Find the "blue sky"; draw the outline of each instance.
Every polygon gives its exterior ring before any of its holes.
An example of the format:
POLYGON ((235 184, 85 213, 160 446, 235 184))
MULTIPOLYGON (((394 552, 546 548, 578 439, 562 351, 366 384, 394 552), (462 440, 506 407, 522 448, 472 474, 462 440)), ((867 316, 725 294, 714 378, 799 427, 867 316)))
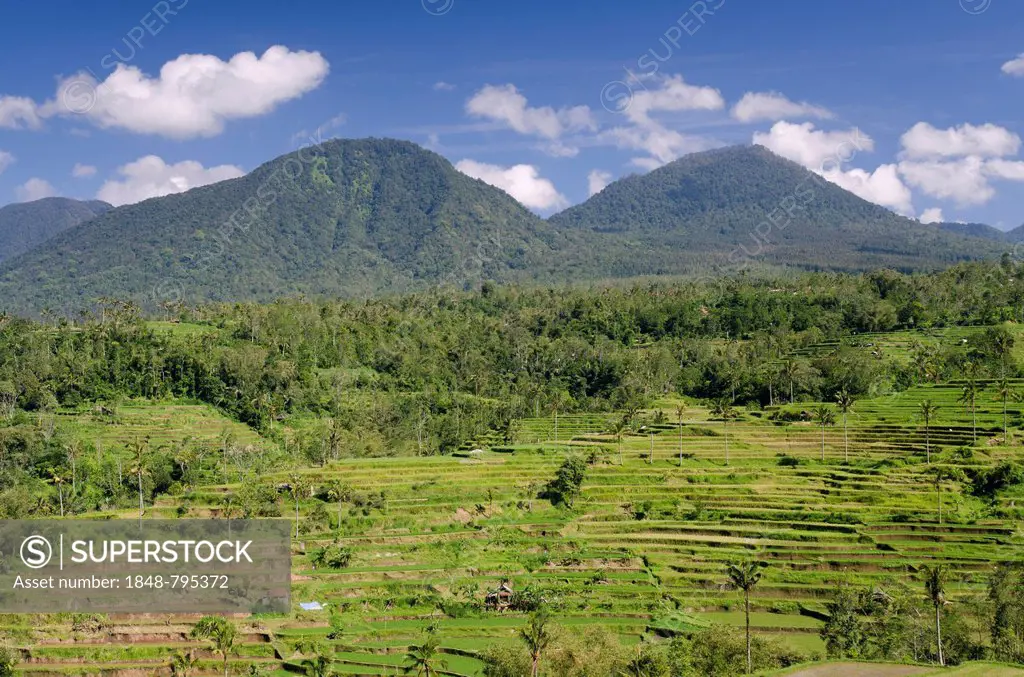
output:
POLYGON ((756 0, 608 2, 601 0, 380 0, 376 2, 289 2, 186 0, 90 3, 41 1, 6 5, 0 31, 0 204, 53 194, 126 203, 234 176, 318 136, 386 136, 412 140, 441 153, 466 172, 504 188, 543 215, 583 200, 609 180, 656 167, 689 152, 727 144, 759 142, 877 203, 920 218, 987 222, 1007 229, 1024 223, 1024 58, 1024 4, 1013 0, 799 0, 768 2, 756 0))

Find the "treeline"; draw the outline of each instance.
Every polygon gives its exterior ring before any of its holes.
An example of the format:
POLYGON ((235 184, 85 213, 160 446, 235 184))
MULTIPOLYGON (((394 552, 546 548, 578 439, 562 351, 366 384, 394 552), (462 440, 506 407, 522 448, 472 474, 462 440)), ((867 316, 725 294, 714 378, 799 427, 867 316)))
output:
MULTIPOLYGON (((49 316, 38 322, 0 314, 0 492, 21 486, 74 484, 77 499, 82 478, 106 477, 85 504, 125 501, 134 486, 124 460, 92 445, 70 450, 74 438, 55 423, 58 410, 116 418, 118 403, 132 398, 189 400, 208 404, 261 432, 288 456, 316 466, 342 456, 448 453, 490 431, 509 443, 516 440, 521 419, 575 411, 639 411, 657 396, 675 394, 757 407, 790 400, 832 400, 840 391, 856 397, 969 375, 973 378, 1017 376, 1012 334, 998 323, 1024 320, 1024 267, 1006 259, 997 264, 970 264, 923 276, 884 270, 860 275, 806 274, 770 279, 739 277, 702 283, 662 282, 603 287, 546 289, 500 288, 488 282, 472 294, 440 291, 364 301, 289 299, 270 304, 166 305, 163 318, 146 318, 132 303, 103 298, 92 313, 73 319, 49 316), (965 343, 933 348, 924 343, 913 347, 910 363, 871 349, 862 333, 953 325, 992 325, 965 343), (831 341, 830 349, 801 353, 802 348, 831 341)), ((188 473, 229 473, 236 466, 269 463, 267 449, 245 451, 229 440, 145 452, 144 485, 155 491, 189 483, 188 473)))

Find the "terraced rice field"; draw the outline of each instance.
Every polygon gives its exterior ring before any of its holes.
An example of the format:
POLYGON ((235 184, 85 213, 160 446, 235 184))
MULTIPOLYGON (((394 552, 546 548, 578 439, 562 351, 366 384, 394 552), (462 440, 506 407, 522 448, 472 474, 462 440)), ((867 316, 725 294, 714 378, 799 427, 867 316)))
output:
MULTIPOLYGON (((346 460, 303 471, 317 488, 339 480, 363 496, 385 492, 383 507, 363 510, 355 498, 338 506, 310 498, 300 504, 305 529, 294 545, 293 615, 239 620, 243 640, 231 661, 240 671, 252 662, 280 671, 294 658, 296 643, 313 637, 333 644, 337 670, 352 675, 398 674, 406 648, 429 622, 439 623, 451 675, 477 675, 482 666, 473 653, 495 641, 511 641, 524 618, 513 613, 459 613, 460 604, 481 599, 504 580, 540 589, 565 626, 611 626, 626 641, 688 625, 743 624, 739 594, 726 587, 725 564, 753 556, 771 563, 754 597, 754 631, 782 638, 805 651, 823 651, 817 634, 822 603, 840 577, 866 585, 892 575, 913 578, 922 565, 941 561, 951 566, 953 601, 980 589, 981 579, 994 560, 1021 558, 1024 495, 1003 496, 1000 517, 984 516, 983 505, 948 483, 940 497, 926 472, 923 427, 913 421, 917 403, 928 397, 944 408, 929 434, 935 461, 950 464, 953 450, 972 443, 973 427, 957 402, 957 384, 943 384, 858 402, 848 422, 849 463, 841 424, 825 430, 824 462, 820 429, 810 422, 781 424, 772 420, 773 411, 744 411, 728 424, 729 464, 725 463, 726 427, 699 406, 686 407, 682 429, 673 422, 675 401, 658 403, 668 418, 658 423, 650 410, 644 427, 618 441, 609 431, 615 417, 596 415, 559 416, 557 443, 551 416, 524 421, 518 446, 494 452, 485 438, 465 446, 486 448, 454 456, 346 460), (557 509, 536 494, 568 453, 588 454, 592 461, 580 500, 572 512, 557 509), (342 570, 314 570, 307 554, 336 539, 332 524, 339 509, 344 523, 338 540, 355 552, 350 566, 342 570), (328 612, 302 612, 297 603, 317 600, 340 614, 341 635, 328 641, 328 612), (943 501, 943 524, 938 523, 938 500, 943 501)), ((26 674, 153 674, 175 650, 190 645, 187 617, 88 619, 50 616, 45 618, 10 617, 5 632, 30 649, 26 674)), ((117 422, 79 416, 81 430, 117 445, 140 435, 165 436, 170 444, 185 430, 215 438, 230 433, 243 440, 255 434, 204 407, 178 404, 122 407, 117 422)), ((1001 407, 989 402, 979 416, 975 461, 1024 457, 1019 444, 1001 442, 1001 407)), ((190 517, 218 516, 224 496, 240 489, 238 485, 203 485, 189 493, 190 517)), ((148 510, 148 517, 175 517, 179 501, 166 500, 148 510)), ((898 674, 820 669, 798 675, 898 674)), ((291 470, 265 476, 266 483, 285 483, 291 470)), ((219 659, 206 651, 203 664, 216 671, 219 659)), ((290 515, 290 502, 282 496, 282 516, 290 515)), ((1020 412, 1012 407, 1009 418, 1015 427, 1020 412)))

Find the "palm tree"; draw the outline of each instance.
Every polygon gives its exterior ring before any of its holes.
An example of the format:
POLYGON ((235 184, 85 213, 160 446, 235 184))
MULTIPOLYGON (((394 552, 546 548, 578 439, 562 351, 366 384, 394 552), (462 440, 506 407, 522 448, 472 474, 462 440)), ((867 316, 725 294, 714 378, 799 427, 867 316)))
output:
POLYGON ((958 403, 964 404, 972 416, 972 444, 976 444, 977 439, 976 403, 979 392, 978 382, 973 378, 970 378, 962 388, 961 395, 958 400, 958 403))
POLYGON ((823 404, 819 404, 813 411, 814 421, 821 427, 821 461, 825 462, 825 430, 826 426, 831 426, 835 424, 835 414, 833 410, 830 406, 823 404))
POLYGON ((787 359, 783 364, 781 373, 789 382, 789 401, 791 404, 795 401, 794 394, 794 387, 795 381, 800 374, 801 370, 799 363, 792 359, 787 359))
POLYGON ((186 651, 177 651, 170 661, 170 669, 173 677, 189 677, 196 666, 198 660, 193 650, 186 651))
POLYGON ((1010 382, 1004 374, 997 383, 997 399, 1001 399, 1003 412, 1003 441, 1005 445, 1008 439, 1007 408, 1007 401, 1013 399, 1017 399, 1017 396, 1010 382))
POLYGON ((925 425, 926 447, 926 460, 930 465, 930 426, 937 414, 940 408, 929 400, 925 400, 919 404, 920 416, 925 425))
POLYGON ((842 417, 844 432, 844 449, 845 461, 849 463, 849 449, 847 421, 848 415, 853 408, 855 401, 851 394, 844 388, 837 393, 836 398, 837 407, 841 413, 842 417))
POLYGON ((528 626, 519 630, 518 635, 526 646, 530 654, 532 663, 531 677, 537 677, 539 673, 539 666, 542 655, 552 641, 552 635, 548 628, 549 617, 546 611, 542 610, 531 615, 528 626))
POLYGON ((613 432, 617 442, 617 446, 620 464, 620 466, 623 465, 622 444, 623 436, 624 432, 629 428, 625 417, 617 422, 614 427, 613 432))
POLYGON ((735 588, 744 591, 747 660, 747 675, 752 673, 752 659, 750 625, 750 591, 757 585, 761 578, 764 563, 756 561, 729 564, 727 571, 730 579, 730 584, 735 588))
POLYGON ((60 515, 62 519, 65 515, 63 495, 63 488, 65 481, 61 476, 57 474, 57 469, 52 468, 48 471, 51 476, 49 482, 53 484, 57 487, 59 496, 60 515))
POLYGON ((236 636, 236 629, 233 623, 222 617, 207 616, 200 619, 191 631, 191 636, 195 638, 210 639, 214 645, 214 652, 221 655, 223 659, 224 675, 228 677, 228 656, 234 652, 234 644, 236 636))
POLYGON ((679 464, 682 468, 683 460, 683 418, 685 411, 685 407, 681 404, 676 406, 675 411, 677 417, 678 437, 679 464))
POLYGON ((935 609, 935 622, 939 664, 945 666, 942 647, 941 624, 941 609, 946 602, 945 592, 946 576, 946 570, 941 564, 930 567, 926 566, 922 568, 925 578, 925 586, 926 592, 935 609))
POLYGON ((444 659, 439 657, 439 641, 434 631, 427 631, 423 643, 410 647, 406 654, 406 665, 402 671, 406 674, 411 674, 414 670, 417 677, 430 677, 438 674, 440 670, 447 670, 447 663, 444 659))
POLYGON ((141 523, 145 510, 144 505, 143 482, 143 477, 150 474, 146 466, 146 462, 149 450, 149 444, 148 439, 141 441, 141 443, 137 438, 131 445, 133 460, 133 465, 129 472, 137 476, 137 481, 139 500, 139 524, 141 529, 141 523))
POLYGON ((947 480, 954 481, 963 480, 964 476, 961 470, 956 467, 950 467, 936 466, 931 469, 931 477, 937 493, 937 502, 938 524, 942 525, 942 505, 941 494, 942 482, 947 480))
POLYGON ((294 473, 289 476, 289 491, 294 501, 295 519, 295 538, 299 538, 299 499, 309 495, 309 484, 305 477, 297 473, 294 473))
POLYGON ((712 405, 710 412, 714 417, 719 418, 723 422, 725 446, 725 464, 729 465, 729 448, 728 425, 728 420, 735 416, 735 410, 731 402, 726 398, 718 398, 712 405))
POLYGON ((317 649, 315 657, 303 659, 300 664, 303 667, 306 677, 337 677, 339 673, 331 669, 332 659, 328 653, 323 649, 317 649))

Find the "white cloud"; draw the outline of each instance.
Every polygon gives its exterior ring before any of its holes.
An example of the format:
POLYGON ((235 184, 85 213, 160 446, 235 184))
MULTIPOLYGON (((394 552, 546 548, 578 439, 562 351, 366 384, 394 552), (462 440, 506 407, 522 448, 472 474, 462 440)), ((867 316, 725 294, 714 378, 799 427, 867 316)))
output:
POLYGON ((732 109, 731 113, 732 117, 742 122, 751 122, 761 120, 769 120, 774 121, 789 118, 829 118, 833 117, 832 113, 827 109, 804 102, 794 102, 778 92, 747 92, 732 109))
POLYGON ((588 187, 589 195, 592 196, 602 191, 608 184, 612 182, 613 178, 612 174, 606 171, 595 169, 588 174, 588 187))
POLYGON ((29 128, 35 129, 41 125, 36 105, 31 99, 23 97, 0 96, 0 128, 16 129, 29 128))
POLYGON ((891 209, 897 212, 908 216, 913 214, 912 193, 900 178, 896 164, 883 164, 871 172, 856 168, 847 170, 835 168, 822 172, 824 178, 868 201, 891 209))
POLYGON ((95 166, 76 163, 73 168, 71 173, 74 178, 88 178, 94 176, 97 170, 95 166))
POLYGON ((1014 76, 1024 76, 1024 52, 1015 58, 1003 64, 1001 68, 1002 72, 1014 76))
POLYGON ((456 89, 456 85, 443 81, 437 81, 433 86, 434 91, 442 91, 447 92, 452 91, 456 89))
MULTIPOLYGON (((616 146, 620 148, 645 151, 649 156, 632 158, 631 163, 636 166, 648 170, 657 168, 688 154, 711 149, 721 144, 709 138, 682 133, 670 128, 653 116, 658 113, 690 111, 710 111, 724 109, 725 103, 718 89, 687 84, 680 75, 660 78, 656 88, 647 88, 634 92, 628 106, 624 107, 622 112, 630 124, 611 128, 603 131, 598 135, 598 141, 616 146)), ((653 82, 656 78, 645 78, 653 82)))
POLYGON ((117 206, 139 202, 146 199, 182 192, 212 183, 242 176, 245 172, 237 166, 227 165, 205 168, 197 161, 184 161, 169 165, 160 157, 149 155, 118 168, 121 180, 108 180, 102 185, 97 194, 97 198, 117 206))
POLYGON ((31 178, 23 184, 15 188, 16 201, 21 202, 29 202, 49 197, 57 196, 58 192, 55 187, 45 180, 38 178, 31 178))
POLYGON ((489 119, 503 124, 521 134, 556 140, 568 132, 585 130, 596 131, 597 124, 589 107, 585 106, 556 109, 549 107, 530 107, 527 100, 513 84, 500 85, 502 86, 487 85, 472 96, 466 103, 466 112, 472 116, 489 119))
POLYGON ((856 168, 844 169, 843 165, 851 161, 859 151, 874 151, 874 140, 857 129, 834 131, 817 130, 811 122, 798 124, 781 121, 774 124, 768 133, 754 133, 753 143, 764 146, 776 154, 791 160, 820 175, 842 188, 851 192, 868 201, 907 215, 913 214, 912 193, 900 178, 897 164, 884 164, 871 171, 856 168))
POLYGON ((817 130, 813 123, 807 122, 798 124, 781 121, 774 124, 767 133, 758 132, 753 135, 753 143, 764 146, 776 154, 796 162, 813 171, 823 174, 840 163, 850 161, 858 151, 873 151, 875 142, 857 128, 843 131, 831 131, 817 130))
POLYGON ((531 165, 522 164, 509 167, 505 167, 483 163, 468 159, 464 159, 455 165, 456 169, 471 177, 476 178, 505 191, 528 208, 544 211, 566 208, 569 204, 568 200, 559 193, 551 181, 540 177, 538 169, 531 165))
POLYGON ((984 169, 986 174, 993 178, 1017 181, 1024 181, 1024 161, 1014 161, 1002 159, 992 159, 985 162, 984 169))
POLYGON ((719 145, 713 141, 699 136, 684 134, 667 128, 656 122, 652 122, 643 126, 617 127, 601 133, 600 139, 611 143, 621 148, 646 151, 651 157, 638 157, 631 160, 632 165, 649 170, 655 169, 688 154, 711 149, 719 145))
POLYGON ((959 205, 983 204, 994 196, 995 191, 989 184, 984 171, 984 162, 982 158, 974 156, 953 160, 900 161, 899 172, 908 183, 934 198, 954 200, 959 205))
POLYGON ((926 209, 923 211, 919 219, 922 224, 926 224, 939 223, 944 221, 943 213, 941 208, 935 207, 926 209))
POLYGON ((658 89, 644 89, 634 92, 630 101, 624 112, 631 121, 638 124, 647 124, 651 122, 650 114, 660 112, 694 111, 698 110, 711 111, 724 109, 725 102, 719 90, 711 87, 691 85, 685 82, 680 74, 663 78, 658 89))
POLYGON ((239 53, 226 62, 212 55, 183 55, 165 64, 156 78, 148 76, 137 67, 120 63, 103 83, 98 83, 89 75, 81 73, 61 81, 56 99, 42 107, 47 115, 67 115, 77 110, 101 128, 119 128, 138 133, 155 134, 178 139, 216 136, 229 120, 255 117, 271 112, 278 105, 301 96, 319 86, 329 71, 329 64, 318 52, 292 51, 283 46, 273 46, 258 57, 252 52, 239 53))
POLYGON ((989 123, 978 126, 967 124, 945 129, 938 129, 925 122, 919 122, 902 135, 903 157, 908 159, 975 156, 990 157, 997 157, 1016 154, 1020 148, 1021 140, 1019 136, 1002 127, 989 123))
POLYGON ((0 174, 2 174, 10 165, 14 163, 15 159, 14 155, 8 152, 0 150, 0 174))

